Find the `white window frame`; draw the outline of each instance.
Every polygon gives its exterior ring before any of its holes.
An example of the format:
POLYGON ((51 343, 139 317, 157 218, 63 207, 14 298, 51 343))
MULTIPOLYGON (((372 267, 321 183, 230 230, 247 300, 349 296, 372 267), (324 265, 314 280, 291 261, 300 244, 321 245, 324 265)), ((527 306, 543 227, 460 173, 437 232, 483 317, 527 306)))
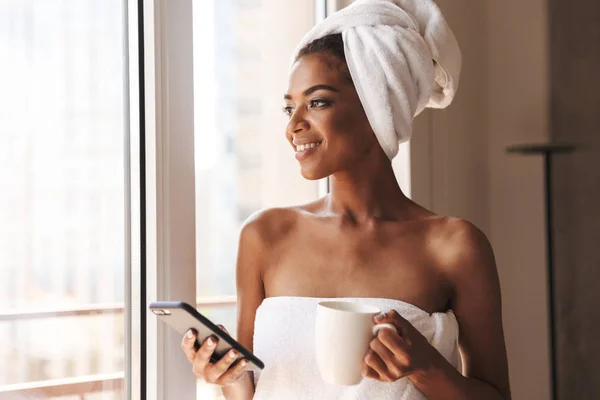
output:
POLYGON ((143 2, 144 46, 145 125, 146 229, 146 297, 145 302, 146 324, 146 399, 169 399, 196 400, 196 381, 189 364, 181 354, 180 346, 181 336, 158 323, 157 318, 148 311, 148 303, 157 300, 181 300, 195 305, 195 210, 193 92, 192 0, 152 0, 143 2))

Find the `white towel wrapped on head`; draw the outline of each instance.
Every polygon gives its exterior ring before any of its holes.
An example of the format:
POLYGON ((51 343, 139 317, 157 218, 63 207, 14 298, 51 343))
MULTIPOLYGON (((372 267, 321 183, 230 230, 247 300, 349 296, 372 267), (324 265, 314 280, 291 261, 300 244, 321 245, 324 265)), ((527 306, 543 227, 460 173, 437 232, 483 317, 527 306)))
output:
POLYGON ((343 38, 346 61, 356 89, 370 124, 380 144, 390 159, 394 158, 398 151, 398 144, 411 138, 413 118, 427 107, 443 108, 449 105, 453 99, 458 86, 461 67, 461 54, 457 41, 436 4, 431 0, 358 0, 322 21, 306 34, 297 47, 292 59, 296 60, 301 49, 313 41, 328 35, 341 33, 343 38))

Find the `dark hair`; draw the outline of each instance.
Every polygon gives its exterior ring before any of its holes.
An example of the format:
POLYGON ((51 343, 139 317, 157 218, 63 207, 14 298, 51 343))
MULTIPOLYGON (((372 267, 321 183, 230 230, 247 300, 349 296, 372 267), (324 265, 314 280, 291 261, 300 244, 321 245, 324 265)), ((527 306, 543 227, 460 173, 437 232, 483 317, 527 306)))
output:
MULTIPOLYGON (((344 45, 342 34, 338 33, 339 34, 331 34, 315 40, 309 43, 300 50, 296 59, 296 61, 305 56, 322 53, 329 54, 338 60, 342 65, 342 72, 346 75, 350 83, 352 83, 352 79, 348 68, 345 56, 344 45)), ((340 65, 336 66, 331 65, 332 69, 340 65)))
POLYGON ((341 34, 331 34, 315 40, 309 43, 300 50, 297 59, 300 59, 301 57, 317 53, 328 53, 345 62, 345 56, 343 39, 341 34))

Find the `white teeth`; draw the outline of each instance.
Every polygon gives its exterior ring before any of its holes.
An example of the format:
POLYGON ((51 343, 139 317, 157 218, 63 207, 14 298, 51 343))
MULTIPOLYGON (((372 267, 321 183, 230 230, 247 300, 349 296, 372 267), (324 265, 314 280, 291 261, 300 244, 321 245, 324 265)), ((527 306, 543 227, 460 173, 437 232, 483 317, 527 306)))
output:
POLYGON ((301 145, 296 146, 296 151, 299 152, 307 149, 314 148, 320 145, 322 143, 320 142, 314 142, 312 143, 301 145))

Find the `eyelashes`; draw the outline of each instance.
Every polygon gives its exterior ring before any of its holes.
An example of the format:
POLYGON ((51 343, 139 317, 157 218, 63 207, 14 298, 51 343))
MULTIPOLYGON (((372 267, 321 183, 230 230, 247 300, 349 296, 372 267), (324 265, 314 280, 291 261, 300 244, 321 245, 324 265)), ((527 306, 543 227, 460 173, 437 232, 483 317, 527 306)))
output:
MULTIPOLYGON (((309 110, 325 108, 332 105, 334 103, 333 102, 323 99, 314 99, 309 101, 309 105, 308 108, 309 110)), ((291 106, 283 106, 282 110, 286 116, 291 117, 295 109, 291 106)))
POLYGON ((321 99, 315 99, 310 101, 310 105, 309 109, 316 108, 323 108, 327 106, 331 105, 331 102, 327 100, 321 99))

